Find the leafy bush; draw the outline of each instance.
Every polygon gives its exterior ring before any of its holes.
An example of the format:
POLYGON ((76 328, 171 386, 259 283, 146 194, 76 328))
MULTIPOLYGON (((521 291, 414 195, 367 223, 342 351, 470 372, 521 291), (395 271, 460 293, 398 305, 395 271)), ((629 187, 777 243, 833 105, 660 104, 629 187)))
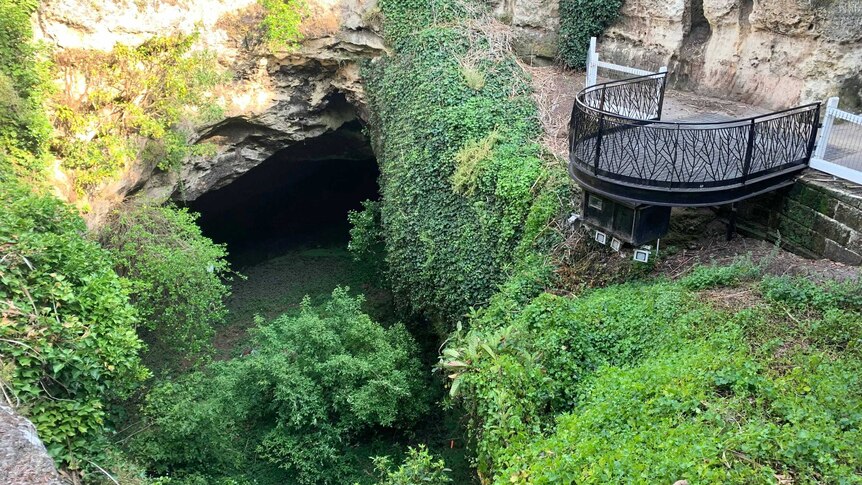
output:
POLYGON ((383 328, 360 311, 361 297, 350 297, 346 289, 338 288, 324 308, 314 309, 306 298, 297 317, 283 316, 267 324, 261 323, 253 333, 253 352, 247 356, 213 364, 204 371, 158 386, 148 396, 145 412, 154 426, 136 440, 138 456, 149 460, 152 471, 179 475, 193 473, 212 475, 238 473, 257 460, 265 460, 283 469, 288 483, 349 483, 350 470, 345 461, 345 451, 359 433, 379 427, 394 427, 410 423, 426 409, 417 345, 401 325, 383 328))
POLYGON ((467 11, 468 3, 452 0, 382 0, 385 39, 395 48, 395 55, 369 65, 364 72, 372 116, 372 139, 381 169, 381 221, 391 284, 397 301, 423 316, 450 323, 465 315, 470 307, 485 304, 506 275, 505 270, 534 249, 548 231, 548 221, 558 214, 568 186, 561 165, 549 164, 537 140, 541 129, 527 76, 512 56, 474 26, 484 17, 467 11), (463 65, 471 66, 483 76, 465 75, 463 65))
POLYGON ((230 270, 225 246, 214 243, 203 235, 195 221, 198 216, 184 209, 143 205, 124 209, 115 213, 100 233, 100 241, 114 256, 117 273, 131 282, 132 301, 141 318, 142 334, 152 347, 152 365, 175 365, 181 362, 193 362, 210 352, 213 326, 223 321, 227 312, 224 301, 230 293, 225 280, 230 270))
POLYGON ((560 58, 567 67, 583 69, 585 65, 590 37, 601 35, 604 31, 617 17, 623 0, 560 0, 560 19, 559 42, 560 58))
POLYGON ((197 35, 154 37, 135 47, 116 45, 111 52, 66 49, 54 59, 61 73, 70 72, 65 78, 71 80, 54 96, 53 122, 59 136, 55 139, 54 148, 66 169, 70 170, 77 189, 84 192, 138 159, 155 164, 162 170, 175 169, 187 156, 209 153, 211 146, 189 143, 189 126, 193 121, 220 117, 219 108, 205 97, 207 90, 227 79, 219 72, 214 54, 192 49, 197 35), (81 73, 88 88, 83 94, 78 92, 77 76, 70 73, 81 73))
POLYGON ((260 4, 264 7, 266 14, 263 20, 263 26, 271 48, 280 49, 292 49, 296 47, 303 37, 300 25, 309 7, 305 0, 260 0, 260 4))
POLYGON ((452 479, 447 475, 448 471, 443 460, 435 460, 423 444, 416 448, 409 447, 406 459, 397 469, 393 469, 390 457, 374 457, 374 465, 381 477, 377 485, 439 485, 452 483, 452 479))
POLYGON ((148 374, 137 356, 143 345, 135 333, 136 313, 130 304, 126 287, 112 269, 110 255, 84 236, 85 224, 69 207, 52 197, 37 195, 17 183, 0 182, 0 291, 0 386, 3 396, 33 421, 49 451, 59 462, 74 469, 80 467, 82 457, 93 457, 103 451, 96 441, 105 426, 105 406, 109 400, 127 395, 148 374))

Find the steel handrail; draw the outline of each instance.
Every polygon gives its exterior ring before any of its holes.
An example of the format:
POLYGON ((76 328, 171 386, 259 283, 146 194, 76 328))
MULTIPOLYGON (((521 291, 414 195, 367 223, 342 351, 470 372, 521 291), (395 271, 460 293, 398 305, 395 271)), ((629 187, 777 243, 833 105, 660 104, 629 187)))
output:
POLYGON ((666 84, 666 72, 593 85, 580 91, 576 99, 570 123, 570 159, 572 174, 577 180, 590 176, 617 185, 622 192, 628 187, 650 191, 715 192, 723 189, 736 190, 734 197, 738 198, 745 185, 750 183, 760 192, 771 183, 770 178, 783 179, 807 166, 812 154, 818 128, 820 103, 812 103, 765 114, 724 121, 670 122, 660 120, 666 84), (614 112, 608 103, 627 114, 614 112), (656 85, 644 84, 654 80, 656 85))

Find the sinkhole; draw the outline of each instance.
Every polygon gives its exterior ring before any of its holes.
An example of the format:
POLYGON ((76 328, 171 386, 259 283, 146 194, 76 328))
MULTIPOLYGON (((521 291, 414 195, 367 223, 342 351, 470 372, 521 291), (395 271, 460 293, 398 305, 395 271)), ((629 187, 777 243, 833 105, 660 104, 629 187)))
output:
POLYGON ((216 242, 227 244, 233 264, 250 264, 275 257, 297 247, 346 246, 349 236, 348 211, 361 209, 362 200, 378 198, 378 166, 369 142, 358 122, 351 122, 337 130, 284 148, 224 187, 204 194, 186 205, 200 215, 199 224, 204 234, 216 242))

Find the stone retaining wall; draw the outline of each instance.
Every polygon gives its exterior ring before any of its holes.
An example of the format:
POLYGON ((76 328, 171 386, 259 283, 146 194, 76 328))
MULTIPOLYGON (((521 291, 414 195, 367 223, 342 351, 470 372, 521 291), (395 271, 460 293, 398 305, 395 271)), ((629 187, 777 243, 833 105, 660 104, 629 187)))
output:
POLYGON ((801 255, 814 258, 824 258, 852 265, 862 265, 862 186, 841 180, 814 170, 808 170, 792 187, 740 203, 738 230, 745 234, 773 241, 780 241, 782 246, 801 255))

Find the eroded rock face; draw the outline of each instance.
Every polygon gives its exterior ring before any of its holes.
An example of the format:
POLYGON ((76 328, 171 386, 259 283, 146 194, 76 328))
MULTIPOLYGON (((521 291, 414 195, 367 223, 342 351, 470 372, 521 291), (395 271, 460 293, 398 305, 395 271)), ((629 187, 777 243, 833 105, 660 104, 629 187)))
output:
POLYGON ((606 33, 601 42, 600 53, 615 61, 652 68, 663 65, 669 66, 672 81, 676 87, 776 108, 787 107, 800 103, 825 100, 829 96, 840 95, 845 106, 862 106, 862 4, 841 0, 776 0, 766 1, 744 0, 626 0, 619 20, 606 33))
POLYGON ((359 71, 359 62, 386 53, 382 40, 374 31, 338 31, 334 35, 306 41, 297 52, 279 55, 261 55, 240 74, 241 78, 221 96, 227 109, 225 119, 213 125, 199 128, 198 142, 212 144, 217 152, 213 155, 194 159, 185 164, 179 173, 153 172, 136 177, 141 183, 130 188, 130 192, 146 194, 150 198, 172 198, 193 200, 205 192, 222 187, 268 158, 277 151, 296 143, 334 131, 351 121, 367 119, 367 108, 359 71))
MULTIPOLYGON (((669 66, 673 87, 774 108, 788 107, 796 104, 824 100, 830 96, 841 95, 843 106, 862 111, 862 3, 849 0, 624 0, 618 21, 610 27, 600 41, 600 53, 606 60, 647 69, 669 66)), ((556 33, 559 26, 558 0, 487 0, 500 20, 514 27, 513 45, 521 57, 528 60, 556 58, 556 33)))
POLYGON ((60 485, 64 484, 57 472, 54 462, 40 440, 32 423, 25 418, 15 413, 13 409, 0 403, 0 483, 22 485, 60 485))
MULTIPOLYGON (((225 118, 210 125, 194 127, 194 141, 212 143, 214 153, 186 162, 179 172, 168 173, 142 163, 127 168, 121 176, 99 188, 90 200, 89 222, 94 226, 117 203, 130 196, 159 200, 171 198, 191 200, 210 190, 224 186, 274 153, 295 143, 333 131, 351 121, 367 118, 363 88, 359 76, 359 63, 386 54, 379 30, 376 0, 311 0, 313 14, 303 26, 305 38, 297 50, 274 52, 266 46, 258 28, 263 13, 255 0, 132 0, 115 2, 84 0, 45 0, 33 20, 37 36, 61 49, 84 49, 109 50, 117 43, 137 45, 154 36, 196 32, 199 36, 196 47, 217 53, 219 63, 235 75, 232 83, 211 93, 224 110, 225 118)), ((57 186, 62 185, 63 174, 57 169, 57 186)))
POLYGON ((552 63, 556 59, 558 52, 559 10, 559 0, 487 0, 498 20, 512 27, 512 46, 519 57, 532 64, 542 65, 552 63))

